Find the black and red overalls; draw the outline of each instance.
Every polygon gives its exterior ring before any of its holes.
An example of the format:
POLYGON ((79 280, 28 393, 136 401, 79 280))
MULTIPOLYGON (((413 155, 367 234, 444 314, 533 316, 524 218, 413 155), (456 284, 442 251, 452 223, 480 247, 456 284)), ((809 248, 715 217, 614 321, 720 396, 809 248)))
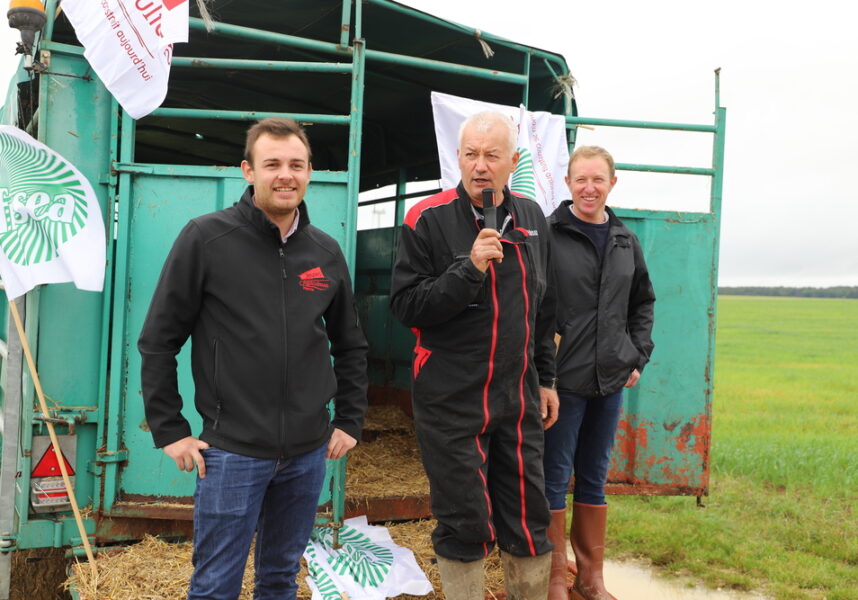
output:
POLYGON ((552 549, 546 535, 550 517, 543 485, 543 430, 539 406, 539 385, 554 386, 554 298, 550 284, 549 235, 545 219, 537 204, 504 190, 504 206, 511 217, 502 232, 503 261, 491 264, 484 274, 470 261, 470 251, 481 225, 461 184, 455 189, 447 190, 418 203, 408 212, 401 233, 391 289, 391 308, 396 317, 417 334, 413 366, 413 402, 417 438, 430 484, 432 511, 438 523, 432 537, 436 553, 446 558, 473 561, 487 556, 496 542, 502 550, 516 556, 536 556, 552 549))

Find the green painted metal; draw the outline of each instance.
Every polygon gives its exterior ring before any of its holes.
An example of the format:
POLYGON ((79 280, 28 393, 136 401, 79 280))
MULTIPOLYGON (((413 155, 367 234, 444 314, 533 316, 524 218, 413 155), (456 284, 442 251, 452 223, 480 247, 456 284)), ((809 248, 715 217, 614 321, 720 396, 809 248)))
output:
POLYGON ((350 49, 334 43, 325 42, 279 33, 246 27, 220 22, 214 22, 212 30, 207 32, 205 23, 200 18, 190 17, 190 29, 237 39, 249 40, 273 44, 280 44, 306 50, 342 55, 351 55, 350 49))
POLYGON ((616 163, 615 168, 619 170, 661 173, 684 174, 709 176, 713 177, 716 171, 712 168, 684 167, 678 166, 656 165, 621 163, 616 163))
POLYGON ((289 61, 275 61, 195 57, 174 57, 171 62, 171 69, 188 67, 195 68, 208 68, 275 71, 309 72, 326 73, 342 73, 346 74, 352 72, 352 65, 348 63, 332 63, 289 61))
POLYGON ((167 108, 160 108, 150 113, 154 116, 183 118, 254 121, 269 117, 288 117, 303 123, 309 123, 345 125, 350 125, 351 121, 350 117, 345 115, 303 114, 295 113, 249 111, 238 111, 195 109, 167 108))
POLYGON ((527 83, 527 77, 523 75, 461 65, 457 65, 440 61, 419 58, 373 50, 367 50, 367 59, 382 62, 401 65, 414 68, 427 69, 465 76, 482 78, 523 85, 527 83))
POLYGON ((566 116, 566 122, 570 125, 590 125, 620 127, 640 129, 647 129, 670 130, 694 132, 716 133, 716 125, 692 124, 671 123, 659 122, 607 119, 571 116, 566 116))

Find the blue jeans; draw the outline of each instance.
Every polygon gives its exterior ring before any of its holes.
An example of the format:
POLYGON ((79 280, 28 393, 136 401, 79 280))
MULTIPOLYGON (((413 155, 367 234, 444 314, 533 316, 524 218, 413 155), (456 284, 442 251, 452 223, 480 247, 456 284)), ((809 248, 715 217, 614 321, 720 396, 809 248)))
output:
POLYGON ((251 458, 212 447, 202 451, 206 467, 205 479, 198 478, 194 499, 194 541, 193 564, 195 569, 191 579, 188 600, 235 600, 239 595, 251 541, 256 531, 254 600, 295 600, 297 592, 296 576, 299 570, 299 562, 311 534, 325 471, 326 443, 321 448, 284 460, 251 458))
POLYGON ((545 431, 544 464, 546 495, 551 510, 563 510, 566 506, 566 496, 573 469, 575 475, 574 502, 597 505, 605 505, 604 487, 606 482, 610 458, 622 406, 622 389, 605 397, 587 398, 569 394, 559 394, 560 403, 559 418, 553 426, 545 431))

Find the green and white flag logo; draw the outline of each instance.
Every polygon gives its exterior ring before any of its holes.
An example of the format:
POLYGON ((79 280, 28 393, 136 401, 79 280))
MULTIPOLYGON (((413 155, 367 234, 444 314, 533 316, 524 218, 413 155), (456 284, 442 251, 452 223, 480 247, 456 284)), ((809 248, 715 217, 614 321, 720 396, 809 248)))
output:
POLYGON ((0 126, 0 272, 9 298, 19 297, 40 283, 74 282, 79 289, 100 291, 103 286, 105 255, 105 235, 101 211, 91 185, 77 169, 60 155, 16 127, 0 126))
POLYGON ((522 196, 535 200, 537 198, 536 193, 536 184, 535 175, 531 152, 528 147, 518 147, 519 160, 511 177, 510 186, 511 191, 522 196))

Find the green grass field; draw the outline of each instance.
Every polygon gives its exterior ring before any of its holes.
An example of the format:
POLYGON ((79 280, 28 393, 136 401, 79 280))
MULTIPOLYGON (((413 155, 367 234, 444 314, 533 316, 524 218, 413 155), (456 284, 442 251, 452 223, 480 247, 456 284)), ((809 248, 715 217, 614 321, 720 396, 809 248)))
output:
POLYGON ((700 579, 710 586, 762 591, 776 599, 858 600, 858 300, 724 296, 718 304, 710 495, 700 509, 691 498, 611 497, 609 557, 642 556, 666 571, 700 579))

